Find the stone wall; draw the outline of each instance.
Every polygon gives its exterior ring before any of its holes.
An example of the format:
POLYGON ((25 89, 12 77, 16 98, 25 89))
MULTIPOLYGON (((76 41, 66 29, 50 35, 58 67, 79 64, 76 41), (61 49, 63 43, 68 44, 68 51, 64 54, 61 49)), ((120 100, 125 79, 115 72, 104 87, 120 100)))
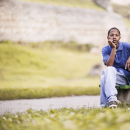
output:
POLYGON ((128 35, 128 42, 130 42, 130 28, 127 29, 128 35))
POLYGON ((112 13, 109 13, 105 11, 101 11, 86 9, 77 8, 73 8, 62 6, 45 5, 45 4, 30 3, 20 2, 12 0, 0 0, 0 41, 7 40, 15 41, 36 42, 41 42, 49 40, 50 41, 61 41, 66 42, 71 41, 75 41, 82 44, 87 43, 91 43, 100 46, 108 43, 106 41, 107 33, 108 29, 112 27, 118 27, 121 31, 122 35, 122 39, 123 41, 127 41, 127 33, 123 18, 120 15, 112 13))
POLYGON ((100 6, 108 11, 111 11, 109 12, 113 11, 111 4, 117 4, 121 5, 130 6, 130 0, 90 0, 92 1, 99 5, 100 6))
POLYGON ((111 2, 117 4, 130 6, 130 0, 111 0, 111 2))
POLYGON ((112 6, 111 5, 111 0, 93 0, 93 2, 94 2, 103 8, 110 12, 114 11, 113 10, 112 6))

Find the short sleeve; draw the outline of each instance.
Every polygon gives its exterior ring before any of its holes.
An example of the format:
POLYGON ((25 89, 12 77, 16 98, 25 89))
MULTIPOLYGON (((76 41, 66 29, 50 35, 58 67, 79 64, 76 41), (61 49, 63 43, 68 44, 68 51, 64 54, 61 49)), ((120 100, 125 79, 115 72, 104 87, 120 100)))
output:
POLYGON ((125 49, 126 47, 129 52, 130 55, 130 43, 126 43, 122 45, 124 45, 123 48, 125 45, 125 49))
POLYGON ((104 64, 105 64, 107 60, 108 60, 110 56, 109 49, 107 47, 103 47, 105 48, 102 48, 102 52, 103 60, 104 64))

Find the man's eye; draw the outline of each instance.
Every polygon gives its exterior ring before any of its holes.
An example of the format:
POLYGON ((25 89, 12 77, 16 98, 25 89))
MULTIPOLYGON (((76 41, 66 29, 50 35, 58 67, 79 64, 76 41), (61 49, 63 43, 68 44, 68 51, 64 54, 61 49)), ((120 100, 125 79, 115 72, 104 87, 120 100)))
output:
POLYGON ((116 35, 117 37, 119 36, 117 35, 116 35))

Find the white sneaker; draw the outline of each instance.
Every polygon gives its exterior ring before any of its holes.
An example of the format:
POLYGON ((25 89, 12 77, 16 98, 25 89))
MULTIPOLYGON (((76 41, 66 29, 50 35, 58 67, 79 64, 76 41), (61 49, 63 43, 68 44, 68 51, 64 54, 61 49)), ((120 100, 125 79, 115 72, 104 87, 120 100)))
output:
POLYGON ((109 102, 108 106, 110 107, 108 108, 116 108, 117 106, 117 101, 113 101, 109 102))

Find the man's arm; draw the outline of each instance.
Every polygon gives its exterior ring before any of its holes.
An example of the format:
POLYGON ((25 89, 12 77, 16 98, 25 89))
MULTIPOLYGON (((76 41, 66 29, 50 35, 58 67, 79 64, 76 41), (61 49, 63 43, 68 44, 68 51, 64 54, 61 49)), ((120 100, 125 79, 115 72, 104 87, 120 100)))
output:
POLYGON ((115 58, 116 46, 112 41, 110 38, 108 41, 109 46, 110 45, 112 49, 109 59, 104 63, 108 66, 113 66, 115 58))

